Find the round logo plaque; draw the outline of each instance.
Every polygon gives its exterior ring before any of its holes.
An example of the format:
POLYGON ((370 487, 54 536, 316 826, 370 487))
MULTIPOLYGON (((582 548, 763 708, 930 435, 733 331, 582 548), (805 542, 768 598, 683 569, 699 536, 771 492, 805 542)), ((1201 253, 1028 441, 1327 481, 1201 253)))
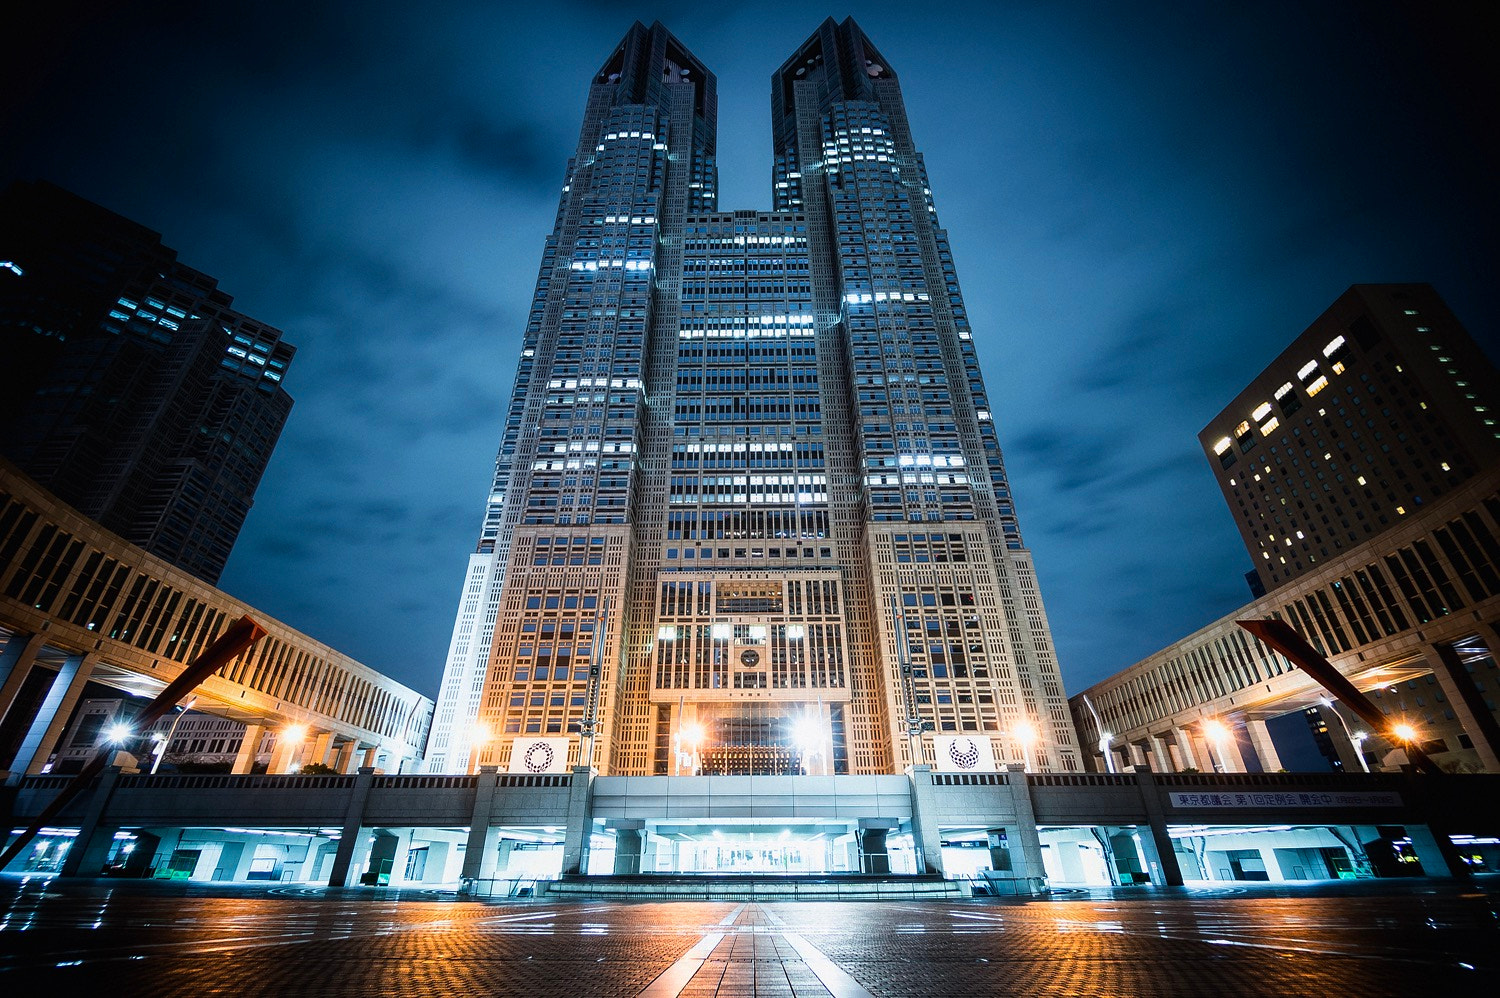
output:
POLYGON ((742 665, 749 667, 755 667, 760 661, 760 653, 752 649, 747 649, 741 653, 740 658, 742 665))

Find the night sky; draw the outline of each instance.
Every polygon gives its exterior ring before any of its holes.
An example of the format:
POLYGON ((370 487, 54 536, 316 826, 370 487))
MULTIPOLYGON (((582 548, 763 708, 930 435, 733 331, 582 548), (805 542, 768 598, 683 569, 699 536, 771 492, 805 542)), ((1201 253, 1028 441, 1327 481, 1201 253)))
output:
POLYGON ((476 539, 529 298, 592 76, 636 18, 662 21, 718 76, 721 210, 770 206, 769 77, 826 15, 855 16, 902 81, 916 142, 926 156, 941 222, 949 229, 1028 545, 1033 548, 1068 690, 1073 693, 1248 602, 1246 554, 1195 439, 1197 431, 1352 282, 1431 281, 1482 343, 1497 342, 1497 181, 1496 30, 1477 3, 1433 17, 1426 4, 1304 3, 861 3, 824 11, 807 4, 555 4, 523 13, 501 3, 261 3, 52 3, 29 24, 10 11, 0 46, 0 180, 46 178, 160 232, 184 262, 217 277, 242 311, 282 329, 299 351, 285 383, 297 403, 221 583, 227 592, 431 696, 436 694, 467 555, 476 539))

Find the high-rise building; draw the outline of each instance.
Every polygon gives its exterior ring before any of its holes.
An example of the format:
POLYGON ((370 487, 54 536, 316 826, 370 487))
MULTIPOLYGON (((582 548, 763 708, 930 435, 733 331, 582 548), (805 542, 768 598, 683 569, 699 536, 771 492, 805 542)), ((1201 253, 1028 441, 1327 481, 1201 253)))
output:
POLYGON ((1078 770, 1079 756, 1030 553, 1024 548, 949 244, 909 127, 896 72, 853 21, 826 21, 772 77, 773 211, 717 211, 715 76, 661 25, 634 25, 591 82, 578 148, 568 164, 554 230, 546 243, 479 543, 470 561, 427 757, 432 772, 515 764, 517 745, 541 746, 528 765, 584 760, 614 774, 883 773, 952 753, 960 768, 1025 762, 1038 769, 1078 770))
POLYGON ((217 581, 252 503, 253 496, 293 403, 281 383, 295 351, 276 329, 236 312, 214 279, 180 263, 158 234, 48 183, 15 183, 0 196, 0 332, 6 362, 0 370, 0 449, 25 472, 69 504, 122 537, 211 583, 217 581))
POLYGON ((1500 383, 1493 365, 1429 284, 1383 284, 1352 286, 1238 395, 1198 436, 1266 590, 1273 589, 1389 529, 1480 472, 1500 464, 1500 383))

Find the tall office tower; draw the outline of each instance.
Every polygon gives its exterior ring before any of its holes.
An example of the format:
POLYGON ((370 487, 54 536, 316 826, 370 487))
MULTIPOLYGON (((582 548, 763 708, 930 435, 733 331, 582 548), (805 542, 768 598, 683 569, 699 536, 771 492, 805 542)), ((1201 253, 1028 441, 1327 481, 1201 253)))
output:
POLYGON ((214 279, 181 264, 156 233, 47 183, 16 183, 0 197, 0 327, 6 361, 0 377, 0 449, 32 478, 104 527, 211 583, 218 580, 293 403, 281 383, 294 352, 276 329, 236 312, 214 279))
MULTIPOLYGON (((1422 284, 1354 285, 1288 347, 1198 435, 1265 588, 1274 589, 1393 526, 1478 473, 1500 464, 1500 384, 1495 368, 1430 285, 1422 284)), ((1399 585, 1407 585, 1406 569, 1392 564, 1399 585)))
POLYGON ((548 746, 523 762, 561 761, 553 742, 598 722, 598 737, 571 739, 567 759, 592 746, 592 763, 613 774, 881 773, 957 751, 954 766, 1028 761, 1040 768, 1077 770, 1079 758, 1030 556, 1022 542, 954 268, 893 71, 854 23, 827 21, 773 77, 774 211, 715 211, 715 79, 664 27, 635 25, 595 78, 553 232, 546 245, 484 525, 463 595, 427 758, 432 771, 515 764, 517 744, 548 746))

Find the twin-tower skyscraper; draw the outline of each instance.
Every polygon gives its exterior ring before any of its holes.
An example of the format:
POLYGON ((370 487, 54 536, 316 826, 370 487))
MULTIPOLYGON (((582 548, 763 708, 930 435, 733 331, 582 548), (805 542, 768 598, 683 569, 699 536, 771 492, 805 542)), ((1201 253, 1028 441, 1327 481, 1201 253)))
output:
POLYGON ((586 764, 613 775, 887 773, 921 761, 944 769, 1031 768, 1076 772, 1081 764, 1030 552, 1024 546, 947 234, 907 120, 897 73, 854 22, 827 20, 772 76, 772 210, 719 212, 716 200, 716 77, 661 25, 634 25, 591 81, 578 145, 568 163, 554 227, 545 244, 479 542, 469 562, 427 756, 431 772, 465 772, 481 765, 539 772, 586 764))

